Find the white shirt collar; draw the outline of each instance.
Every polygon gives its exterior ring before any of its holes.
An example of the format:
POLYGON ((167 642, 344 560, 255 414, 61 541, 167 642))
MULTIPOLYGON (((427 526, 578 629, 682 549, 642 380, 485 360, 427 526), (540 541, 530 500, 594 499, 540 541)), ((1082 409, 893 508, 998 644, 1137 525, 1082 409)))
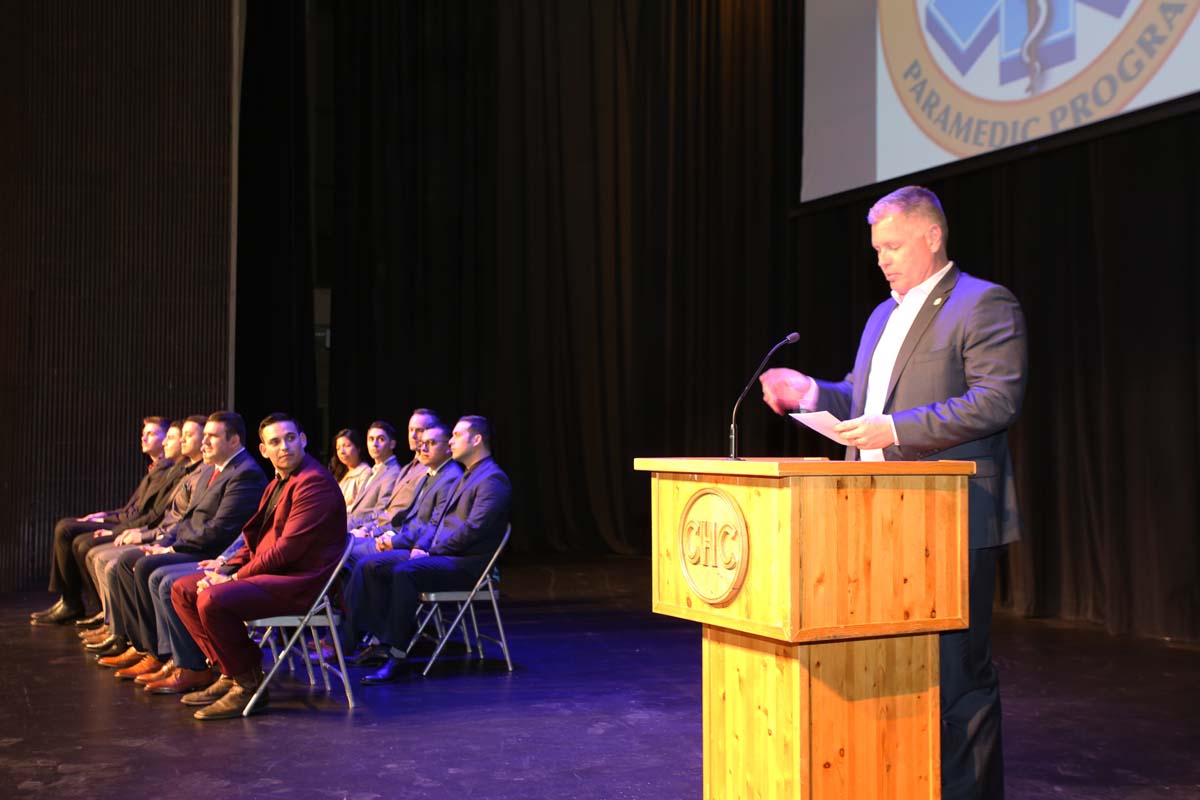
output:
POLYGON ((909 290, 904 296, 900 296, 896 291, 892 290, 891 295, 897 304, 904 302, 911 296, 918 304, 923 303, 932 291, 953 265, 953 261, 950 261, 942 268, 918 285, 909 290))
POLYGON ((223 471, 233 459, 237 457, 237 455, 244 451, 245 447, 241 447, 223 463, 215 466, 216 473, 219 473, 223 471))

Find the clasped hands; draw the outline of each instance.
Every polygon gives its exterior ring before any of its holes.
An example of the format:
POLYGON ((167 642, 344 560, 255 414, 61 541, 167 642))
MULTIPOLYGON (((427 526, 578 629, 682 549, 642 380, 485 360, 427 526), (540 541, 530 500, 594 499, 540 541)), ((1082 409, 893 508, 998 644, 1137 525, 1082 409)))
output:
MULTIPOLYGON (((394 549, 394 539, 396 535, 394 531, 386 531, 376 539, 376 549, 380 552, 388 551, 394 549)), ((410 560, 419 558, 429 555, 426 551, 414 548, 409 551, 409 556, 410 560)))
MULTIPOLYGON (((764 372, 760 377, 764 402, 778 414, 782 415, 801 408, 803 399, 813 391, 814 382, 811 377, 787 368, 774 368, 764 372)), ((861 450, 880 449, 896 444, 891 421, 887 415, 871 414, 839 422, 833 429, 846 445, 853 446, 861 450)))
POLYGON ((224 575, 212 569, 205 569, 203 578, 197 582, 197 594, 202 593, 208 588, 234 580, 233 576, 224 575))

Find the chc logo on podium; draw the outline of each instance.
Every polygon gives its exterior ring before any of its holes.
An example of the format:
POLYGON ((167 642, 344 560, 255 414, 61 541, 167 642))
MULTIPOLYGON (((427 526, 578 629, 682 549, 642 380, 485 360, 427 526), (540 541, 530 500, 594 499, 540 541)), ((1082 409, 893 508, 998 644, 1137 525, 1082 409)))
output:
POLYGON ((1130 0, 880 0, 878 6, 879 35, 887 71, 899 101, 922 132, 940 147, 958 156, 970 156, 1067 130, 1119 113, 1138 95, 1172 53, 1200 9, 1200 0, 1134 3, 1130 0))
POLYGON ((721 489, 705 488, 696 492, 689 500, 681 517, 679 532, 680 565, 686 580, 693 592, 711 605, 723 605, 732 600, 743 584, 748 563, 748 535, 744 516, 736 501, 721 489))

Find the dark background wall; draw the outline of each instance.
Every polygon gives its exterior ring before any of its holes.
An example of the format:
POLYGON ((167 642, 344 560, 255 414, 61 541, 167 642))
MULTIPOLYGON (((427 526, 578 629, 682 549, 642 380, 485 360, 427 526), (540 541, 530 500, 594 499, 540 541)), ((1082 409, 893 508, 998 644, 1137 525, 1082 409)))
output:
MULTIPOLYGON (((630 469, 636 455, 723 453, 730 406, 760 354, 791 329, 803 337, 777 361, 832 378, 847 370, 868 311, 885 295, 862 218, 883 185, 793 214, 800 178, 802 4, 790 0, 434 2, 310 3, 249 5, 243 107, 240 187, 259 199, 239 206, 238 405, 253 422, 259 410, 325 408, 330 429, 386 417, 401 423, 414 405, 434 406, 449 418, 483 412, 498 425, 497 456, 516 486, 514 558, 646 553, 648 543, 648 480, 630 469), (314 375, 311 289, 331 298, 328 379, 314 375)), ((1006 560, 1000 601, 1023 613, 1090 622, 1118 632, 1200 639, 1200 546, 1196 523, 1198 418, 1197 252, 1191 241, 1200 225, 1200 116, 1192 112, 1072 144, 1042 142, 1011 159, 923 177, 942 196, 951 220, 950 255, 969 272, 1010 285, 1024 304, 1032 335, 1027 409, 1012 433, 1027 534, 1006 560)), ((836 450, 751 402, 742 410, 743 451, 751 455, 838 455, 836 450)), ((81 221, 64 235, 91 247, 121 228, 115 213, 100 226, 81 221)), ((7 218, 38 220, 32 200, 7 218)), ((34 492, 9 495, 32 507, 34 492)), ((114 438, 101 455, 118 457, 114 438)), ((144 413, 132 397, 125 413, 144 413)))
POLYGON ((144 463, 137 443, 144 414, 175 416, 213 410, 227 403, 231 184, 230 77, 231 32, 228 1, 165 4, 152 0, 105 3, 65 0, 49 3, 1 0, 0 11, 0 235, 0 415, 6 431, 0 438, 0 506, 6 510, 0 536, 0 591, 42 583, 48 573, 50 536, 55 518, 121 505, 137 483, 144 463))

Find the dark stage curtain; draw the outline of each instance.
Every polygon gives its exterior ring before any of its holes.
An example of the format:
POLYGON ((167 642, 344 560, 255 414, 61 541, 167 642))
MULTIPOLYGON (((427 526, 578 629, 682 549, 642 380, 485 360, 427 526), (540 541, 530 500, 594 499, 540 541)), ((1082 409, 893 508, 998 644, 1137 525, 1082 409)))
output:
POLYGON ((257 456, 257 424, 268 412, 288 412, 311 430, 318 430, 313 335, 313 287, 310 237, 312 226, 308 188, 307 85, 305 65, 306 26, 303 5, 290 3, 277 6, 249 2, 246 9, 244 58, 240 94, 240 111, 237 208, 235 409, 244 416, 249 432, 247 446, 257 456))
MULTIPOLYGON (((497 455, 516 485, 517 551, 644 552, 648 544, 646 478, 630 471, 634 455, 720 452, 727 428, 726 416, 752 361, 776 339, 784 323, 769 307, 774 263, 786 262, 788 198, 795 196, 798 155, 776 144, 799 127, 787 91, 798 90, 799 13, 784 2, 780 26, 771 3, 564 3, 360 3, 335 7, 337 264, 334 273, 331 426, 364 425, 376 415, 402 421, 414 405, 431 405, 451 421, 463 413, 484 413, 498 425, 497 455)), ((751 417, 747 436, 764 425, 751 417)))
MULTIPOLYGON (((380 415, 402 424, 412 406, 431 405, 448 418, 482 412, 498 424, 497 457, 515 480, 517 551, 645 553, 649 543, 648 480, 630 469, 635 455, 719 455, 725 453, 729 408, 761 354, 792 329, 802 337, 776 360, 827 378, 847 371, 869 310, 887 294, 869 245, 865 210, 887 185, 788 218, 799 192, 802 8, 795 2, 527 2, 361 3, 328 5, 334 88, 332 426, 361 425, 380 415)), ((1095 622, 1113 631, 1196 639, 1200 634, 1200 555, 1196 536, 1197 257, 1187 241, 1199 224, 1197 118, 1191 114, 1061 149, 1038 148, 1020 160, 934 181, 951 217, 950 253, 965 270, 1010 285, 1024 303, 1032 337, 1031 373, 1025 414, 1013 434, 1027 535, 1006 560, 1000 600, 1022 613, 1095 622)), ((769 413, 754 390, 742 414, 742 451, 748 455, 840 455, 839 449, 769 413)))

